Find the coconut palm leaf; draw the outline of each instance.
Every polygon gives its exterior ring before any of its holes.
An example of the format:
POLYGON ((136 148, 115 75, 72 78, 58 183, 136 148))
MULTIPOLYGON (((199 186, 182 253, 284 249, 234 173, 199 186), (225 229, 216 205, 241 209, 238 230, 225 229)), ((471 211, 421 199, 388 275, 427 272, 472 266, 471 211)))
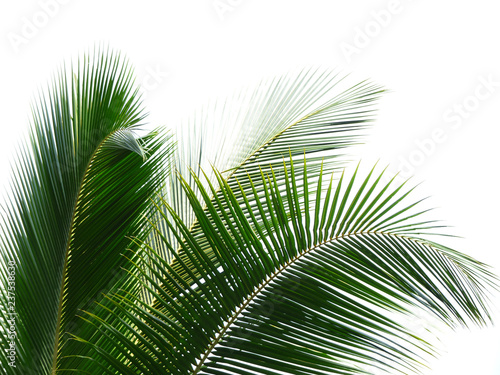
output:
POLYGON ((83 370, 87 373, 124 374, 345 374, 372 373, 375 368, 405 373, 416 371, 432 349, 430 345, 397 320, 397 316, 413 314, 416 308, 426 310, 450 326, 487 323, 490 319, 487 306, 486 289, 495 285, 495 278, 485 265, 465 255, 426 239, 439 226, 421 218, 424 211, 418 209, 420 203, 411 202, 404 184, 394 187, 394 179, 384 183, 382 174, 373 179, 373 171, 356 186, 357 170, 350 178, 330 179, 325 192, 322 188, 327 176, 320 174, 319 180, 310 180, 305 160, 300 169, 304 186, 310 193, 301 194, 297 183, 298 169, 291 159, 282 165, 283 179, 279 180, 273 168, 257 177, 251 176, 236 180, 238 187, 233 189, 221 173, 215 172, 219 188, 192 175, 197 191, 183 178, 179 177, 202 232, 216 259, 207 256, 205 241, 201 242, 165 200, 159 212, 169 211, 165 221, 189 262, 185 262, 158 228, 158 235, 170 249, 183 273, 179 272, 167 261, 158 256, 149 258, 155 263, 146 273, 140 265, 134 269, 148 281, 137 278, 155 297, 155 306, 148 305, 125 289, 108 295, 101 311, 88 312, 82 316, 98 335, 75 337, 92 349, 83 370), (195 282, 187 282, 183 272, 189 275, 195 282), (256 202, 257 208, 250 207, 250 202, 256 202))
MULTIPOLYGON (((80 308, 92 309, 93 302, 110 289, 119 278, 126 259, 121 255, 127 248, 138 249, 126 236, 144 237, 147 233, 144 216, 148 214, 151 198, 158 192, 167 177, 167 158, 171 153, 167 135, 160 130, 139 139, 135 134, 145 117, 137 91, 134 87, 132 72, 127 62, 118 55, 109 51, 95 51, 94 57, 86 56, 67 75, 64 68, 34 105, 30 141, 20 146, 11 184, 12 194, 8 196, 1 225, 1 298, 6 307, 8 296, 8 262, 15 262, 15 310, 0 312, 1 327, 7 327, 6 320, 15 317, 16 325, 16 367, 9 366, 6 351, 1 350, 0 363, 7 373, 24 374, 51 374, 55 372, 64 353, 68 332, 78 332, 79 322, 75 317, 80 308)), ((2 348, 7 347, 6 336, 2 334, 2 348)))
MULTIPOLYGON (((295 74, 291 74, 261 82, 256 89, 239 93, 222 105, 210 105, 204 108, 189 121, 178 129, 179 137, 175 166, 200 198, 194 179, 202 176, 203 169, 210 171, 208 180, 216 184, 215 175, 211 173, 213 167, 225 171, 224 175, 237 195, 237 180, 247 175, 258 176, 262 167, 266 173, 272 164, 278 180, 283 179, 282 159, 291 155, 293 159, 301 159, 304 155, 308 155, 309 171, 310 176, 318 176, 321 169, 326 173, 342 167, 346 161, 345 148, 360 142, 365 130, 374 119, 374 105, 384 90, 379 86, 368 81, 352 83, 348 78, 332 71, 307 69, 295 74)), ((215 255, 206 241, 180 181, 172 176, 167 194, 167 200, 184 222, 190 223, 191 231, 212 261, 216 261, 215 255)), ((189 282, 194 282, 165 246, 160 237, 152 241, 153 246, 163 259, 172 259, 172 267, 189 282)), ((177 238, 160 219, 157 224, 171 244, 176 244, 177 238)), ((299 164, 296 182, 298 191, 302 194, 304 189, 299 164)), ((182 247, 177 247, 180 257, 186 265, 191 263, 183 251, 182 247)), ((263 193, 263 186, 255 186, 259 194, 263 193)), ((251 187, 246 184, 244 191, 250 193, 251 187)), ((251 206, 255 208, 255 201, 251 206)))

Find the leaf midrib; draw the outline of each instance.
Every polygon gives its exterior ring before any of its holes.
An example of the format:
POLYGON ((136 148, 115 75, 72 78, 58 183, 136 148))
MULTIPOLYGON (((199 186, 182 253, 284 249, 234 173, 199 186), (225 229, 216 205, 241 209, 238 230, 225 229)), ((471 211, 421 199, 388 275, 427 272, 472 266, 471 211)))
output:
POLYGON ((97 154, 104 144, 112 135, 121 129, 116 129, 109 133, 99 144, 95 149, 90 158, 80 183, 78 191, 75 200, 74 208, 73 208, 71 221, 68 233, 68 237, 66 245, 64 263, 62 274, 59 300, 58 307, 58 312, 56 326, 56 333, 53 352, 52 365, 52 374, 55 375, 57 371, 57 367, 59 347, 61 331, 61 325, 64 297, 65 287, 67 276, 69 254, 74 233, 74 227, 76 216, 81 198, 81 193, 88 175, 89 170, 97 154))

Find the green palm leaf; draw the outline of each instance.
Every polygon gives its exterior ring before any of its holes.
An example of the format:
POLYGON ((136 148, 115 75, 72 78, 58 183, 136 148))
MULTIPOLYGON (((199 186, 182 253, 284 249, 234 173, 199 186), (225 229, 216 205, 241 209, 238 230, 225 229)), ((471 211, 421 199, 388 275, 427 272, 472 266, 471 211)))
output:
MULTIPOLYGON (((237 186, 237 180, 247 175, 258 176, 261 168, 267 173, 272 164, 278 180, 283 179, 282 158, 291 156, 296 160, 308 155, 309 175, 318 176, 321 169, 326 173, 342 167, 346 160, 344 153, 346 148, 360 142, 364 131, 374 119, 374 105, 384 90, 379 86, 367 81, 355 83, 333 71, 311 69, 261 82, 256 89, 241 93, 221 105, 215 104, 202 109, 194 118, 179 128, 179 144, 175 166, 200 198, 195 181, 207 169, 212 172, 212 166, 225 171, 224 175, 233 189, 237 186)), ((214 262, 216 258, 206 240, 179 180, 171 177, 166 199, 185 223, 190 223, 192 233, 214 262)), ((172 256, 159 237, 152 245, 164 259, 172 259, 172 267, 189 282, 193 281, 172 256)), ((176 244, 177 238, 160 219, 157 224, 170 244, 176 244)), ((296 181, 298 191, 302 193, 304 188, 299 165, 296 181)), ((177 247, 180 257, 185 264, 191 264, 181 247, 177 247)), ((215 183, 215 174, 209 173, 208 180, 215 183)), ((254 186, 259 194, 263 194, 263 186, 254 186)), ((244 191, 248 193, 252 188, 246 184, 244 191)), ((218 198, 222 193, 214 192, 218 198)))
MULTIPOLYGON (((2 303, 6 301, 8 280, 6 266, 10 260, 16 263, 15 283, 16 287, 17 339, 17 360, 15 368, 8 366, 5 351, 0 354, 0 362, 8 373, 25 374, 44 374, 55 373, 65 352, 68 333, 79 331, 79 320, 75 318, 79 309, 89 307, 119 279, 117 275, 126 263, 122 254, 127 248, 138 249, 126 236, 145 237, 148 229, 143 215, 148 214, 151 198, 159 191, 167 175, 167 160, 171 150, 165 134, 157 131, 139 139, 134 133, 140 126, 144 117, 138 92, 133 86, 132 73, 128 65, 119 55, 109 52, 95 52, 94 58, 84 57, 69 76, 62 71, 34 106, 30 142, 22 145, 18 154, 12 182, 12 192, 5 207, 6 215, 2 217, 2 266, 0 275, 2 303)), ((9 316, 2 310, 0 318, 2 325, 9 316)))
MULTIPOLYGON (((416 203, 407 203, 409 192, 403 193, 403 185, 393 186, 394 180, 381 184, 382 175, 373 180, 371 172, 355 189, 356 171, 347 183, 344 177, 329 184, 323 195, 323 178, 313 181, 309 179, 305 160, 300 169, 303 183, 315 193, 300 194, 297 182, 298 170, 291 161, 283 164, 283 182, 279 181, 273 168, 257 177, 239 178, 236 192, 220 173, 215 173, 220 190, 210 183, 208 188, 193 174, 197 192, 181 177, 184 189, 205 239, 201 242, 170 206, 164 202, 164 209, 171 215, 165 219, 189 263, 173 251, 182 273, 160 257, 151 257, 154 264, 146 273, 141 266, 135 267, 157 302, 153 308, 125 290, 108 295, 104 305, 112 320, 90 312, 83 317, 101 334, 99 342, 83 336, 76 338, 95 350, 84 368, 90 373, 129 374, 274 374, 279 371, 288 374, 348 374, 363 373, 363 365, 404 372, 416 370, 432 347, 395 319, 398 314, 411 315, 416 308, 424 309, 451 326, 470 323, 483 324, 490 320, 485 292, 496 280, 486 266, 465 255, 426 239, 437 226, 422 219, 416 203), (205 242, 211 247, 215 260, 207 256, 205 242), (184 272, 195 281, 186 282, 184 272), (250 207, 250 202, 256 202, 257 208, 250 207), (374 363, 374 357, 383 359, 374 363)), ((172 252, 174 247, 159 230, 158 234, 172 252)))
MULTIPOLYGON (((231 102, 202 109, 190 123, 180 125, 177 154, 171 162, 168 137, 159 131, 139 139, 135 134, 144 117, 130 71, 124 60, 108 52, 84 60, 69 77, 61 73, 34 108, 31 142, 21 148, 9 198, 1 224, 1 327, 7 326, 11 264, 15 263, 17 351, 16 367, 10 367, 6 352, 0 353, 0 362, 9 374, 43 374, 66 372, 93 374, 277 374, 342 374, 371 373, 374 368, 405 373, 417 371, 434 348, 401 322, 420 308, 449 325, 485 324, 490 320, 486 292, 497 281, 486 265, 430 239, 440 226, 424 218, 420 202, 411 202, 404 184, 397 186, 371 171, 359 184, 357 168, 350 179, 337 172, 345 162, 344 148, 356 143, 373 117, 373 105, 383 90, 367 81, 352 85, 333 72, 307 70, 260 84, 256 90, 237 95, 231 102), (167 176, 172 166, 180 172, 178 176, 167 176)), ((0 344, 6 345, 6 335, 1 335, 0 344)))

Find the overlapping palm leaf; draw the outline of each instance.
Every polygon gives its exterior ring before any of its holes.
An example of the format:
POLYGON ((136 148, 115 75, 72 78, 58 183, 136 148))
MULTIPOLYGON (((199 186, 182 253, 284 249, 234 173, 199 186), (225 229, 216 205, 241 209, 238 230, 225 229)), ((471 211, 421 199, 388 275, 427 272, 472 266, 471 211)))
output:
MULTIPOLYGON (((176 169, 180 171, 199 196, 194 178, 201 176, 202 170, 209 172, 209 181, 216 183, 211 166, 221 170, 233 189, 237 186, 236 180, 247 174, 254 176, 260 175, 260 167, 268 171, 272 163, 278 181, 283 179, 282 159, 292 154, 292 159, 300 159, 307 154, 309 166, 309 174, 317 177, 322 167, 324 173, 340 168, 346 164, 345 148, 360 142, 366 129, 374 119, 374 105, 383 91, 381 87, 367 81, 357 83, 332 71, 311 69, 261 82, 256 89, 243 92, 221 105, 213 105, 203 109, 190 121, 179 128, 179 144, 176 161, 176 169)), ((206 241, 193 211, 189 206, 185 192, 180 183, 175 177, 171 177, 166 199, 185 223, 190 223, 191 231, 212 261, 216 261, 215 255, 206 241)), ((164 259, 170 259, 171 253, 159 239, 152 244, 164 259)), ((160 219, 158 225, 171 244, 176 244, 177 239, 160 219)), ((172 267, 189 282, 194 281, 173 258, 172 267)), ((303 192, 303 183, 299 173, 296 182, 298 191, 303 192)), ((187 265, 190 261, 179 246, 179 255, 187 265)), ((262 193, 263 186, 255 186, 258 192, 262 193)), ((247 185, 243 190, 248 193, 251 187, 247 185)))
MULTIPOLYGON (((78 332, 80 320, 75 317, 80 308, 92 309, 103 293, 108 292, 121 276, 122 269, 127 263, 122 255, 127 248, 138 250, 127 236, 145 237, 148 230, 144 217, 149 211, 151 197, 155 196, 166 179, 168 168, 167 160, 172 151, 167 135, 159 130, 139 139, 134 133, 142 123, 144 116, 138 92, 133 83, 132 71, 124 59, 110 51, 95 51, 92 57, 87 55, 74 67, 69 75, 63 70, 34 105, 30 140, 20 147, 11 182, 12 192, 7 198, 1 225, 1 298, 6 307, 8 274, 6 266, 9 260, 15 262, 16 367, 8 366, 5 349, 0 352, 0 363, 7 373, 24 374, 54 374, 65 352, 68 332, 78 332)), ((1 311, 2 328, 13 315, 6 314, 13 311, 1 311)), ((6 335, 1 335, 2 349, 6 344, 6 335)))
MULTIPOLYGON (((420 218, 422 213, 402 185, 394 186, 394 180, 382 183, 382 177, 372 178, 370 173, 359 185, 355 184, 356 171, 349 180, 331 180, 325 192, 321 188, 327 176, 320 174, 319 180, 310 180, 305 160, 300 169, 290 160, 282 166, 283 180, 279 181, 273 168, 259 175, 238 178, 234 189, 221 174, 215 173, 218 184, 207 187, 193 173, 192 178, 198 187, 196 193, 187 180, 180 179, 205 239, 200 241, 169 204, 164 201, 165 219, 189 263, 173 251, 182 273, 160 257, 152 257, 154 265, 145 272, 140 265, 136 269, 147 281, 137 278, 155 298, 155 307, 148 305, 125 289, 107 296, 106 310, 115 320, 104 319, 98 314, 89 313, 84 316, 100 335, 99 344, 83 336, 77 339, 95 350, 84 368, 89 373, 128 374, 333 374, 360 374, 366 366, 404 372, 415 371, 431 347, 394 318, 398 314, 412 314, 415 308, 424 309, 450 325, 489 322, 486 291, 496 280, 486 266, 465 255, 426 239, 425 233, 435 230, 434 223, 420 218), (305 191, 300 193, 298 184, 299 170, 305 191), (207 256, 206 242, 212 251, 216 261, 207 256), (189 275, 195 282, 186 282, 184 273, 189 275)), ((156 229, 171 251, 175 250, 161 230, 156 229)))

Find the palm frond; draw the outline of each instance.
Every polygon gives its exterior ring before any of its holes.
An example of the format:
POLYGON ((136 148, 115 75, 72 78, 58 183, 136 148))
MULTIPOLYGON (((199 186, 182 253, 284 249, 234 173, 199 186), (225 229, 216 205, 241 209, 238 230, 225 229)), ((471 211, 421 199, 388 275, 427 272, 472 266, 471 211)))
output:
MULTIPOLYGON (((432 347, 394 317, 400 314, 412 315, 416 307, 425 310, 449 325, 486 324, 489 320, 486 290, 497 282, 488 267, 470 257, 426 239, 426 233, 431 233, 438 226, 422 218, 417 203, 409 202, 404 185, 394 186, 394 180, 381 184, 382 174, 373 180, 373 171, 356 187, 357 170, 350 179, 332 180, 323 192, 323 174, 317 182, 309 180, 305 159, 301 168, 303 184, 315 193, 299 194, 297 169, 292 160, 282 165, 283 179, 279 181, 273 167, 255 177, 237 179, 237 192, 220 173, 215 172, 220 192, 208 181, 208 188, 193 174, 198 191, 194 190, 186 180, 180 179, 205 239, 201 241, 165 201, 164 208, 170 212, 166 222, 189 263, 174 251, 181 273, 160 256, 152 257, 154 264, 146 273, 140 265, 135 269, 148 280, 142 284, 154 295, 156 303, 153 308, 125 290, 107 295, 106 303, 101 305, 114 319, 105 319, 98 313, 85 314, 84 319, 99 332, 99 342, 84 336, 75 338, 94 350, 85 368, 89 373, 130 374, 276 374, 347 374, 370 373, 362 369, 369 366, 406 373, 417 371, 432 347), (206 243, 210 247, 214 258, 207 256, 206 243), (187 283, 185 273, 195 281, 187 283)), ((171 251, 176 250, 160 230, 159 235, 171 251)))
MULTIPOLYGON (((283 158, 301 159, 307 154, 310 176, 318 176, 320 172, 326 173, 342 167, 346 161, 345 148, 360 142, 366 129, 373 121, 375 112, 374 105, 384 90, 379 86, 367 81, 353 83, 345 76, 333 71, 305 69, 298 74, 292 74, 261 82, 255 90, 240 93, 226 103, 205 107, 191 120, 179 128, 179 144, 175 166, 200 198, 195 179, 202 177, 204 169, 209 171, 208 182, 217 183, 212 167, 221 170, 235 192, 239 192, 236 181, 249 174, 254 177, 259 176, 261 167, 267 173, 272 164, 277 179, 283 179, 283 158)), ((193 233, 211 259, 216 260, 207 243, 203 243, 203 233, 189 204, 185 191, 177 178, 171 177, 167 196, 167 200, 184 222, 189 223, 193 233)), ((187 281, 193 281, 181 268, 159 238, 153 245, 164 259, 172 259, 174 269, 185 276, 187 281)), ((177 240, 160 218, 156 225, 162 228, 162 232, 173 245, 177 240)), ((304 188, 298 163, 297 189, 302 193, 304 188)), ((189 260, 179 246, 178 251, 183 261, 189 265, 189 260)), ((256 186, 258 193, 263 194, 262 186, 256 186)), ((246 184, 244 191, 250 193, 250 186, 246 184)), ((214 195, 219 196, 221 191, 215 190, 214 195)))
MULTIPOLYGON (((8 280, 6 266, 9 260, 15 262, 17 349, 16 368, 8 367, 5 350, 0 355, 0 362, 8 373, 25 374, 51 374, 55 372, 64 353, 68 334, 77 328, 79 321, 74 318, 80 308, 89 306, 116 281, 115 275, 126 262, 122 255, 132 242, 125 236, 143 236, 147 229, 143 215, 148 213, 151 198, 159 191, 167 176, 167 160, 172 151, 168 135, 161 130, 139 139, 134 133, 142 123, 144 116, 138 92, 134 87, 132 72, 125 60, 111 51, 94 51, 94 57, 88 56, 79 61, 69 74, 63 69, 34 105, 30 141, 22 145, 18 154, 11 184, 12 192, 8 199, 1 225, 2 238, 1 291, 2 302, 6 301, 8 280)), ((3 322, 8 318, 3 311, 0 318, 3 322)))

